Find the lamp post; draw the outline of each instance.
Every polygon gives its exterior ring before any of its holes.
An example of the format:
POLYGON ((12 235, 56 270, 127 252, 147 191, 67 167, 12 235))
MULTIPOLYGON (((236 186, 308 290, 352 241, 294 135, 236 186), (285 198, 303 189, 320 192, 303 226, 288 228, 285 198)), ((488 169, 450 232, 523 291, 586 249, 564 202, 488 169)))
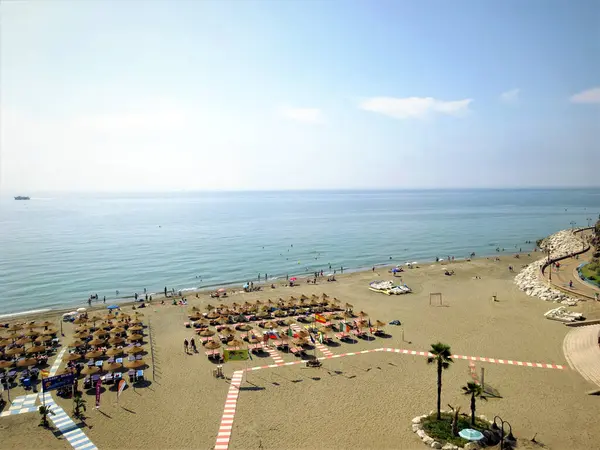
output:
POLYGON ((498 431, 496 430, 500 430, 501 434, 500 449, 503 450, 504 448, 505 429, 505 425, 509 426, 508 427, 509 434, 506 436, 507 440, 516 440, 512 434, 512 427, 509 422, 504 420, 498 416, 495 416, 493 420, 492 429, 498 431), (500 423, 499 427, 497 423, 497 419, 500 423))
POLYGON ((585 219, 588 221, 588 229, 591 225, 592 218, 589 217, 585 219))

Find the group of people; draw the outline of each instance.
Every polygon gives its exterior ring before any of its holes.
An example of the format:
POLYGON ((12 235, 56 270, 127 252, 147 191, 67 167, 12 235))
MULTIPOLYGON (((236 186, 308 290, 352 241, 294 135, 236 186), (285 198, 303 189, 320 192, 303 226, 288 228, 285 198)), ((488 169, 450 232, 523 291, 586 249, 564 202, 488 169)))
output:
POLYGON ((184 350, 186 354, 190 354, 190 350, 191 352, 192 353, 198 353, 198 352, 195 340, 193 336, 189 342, 186 338, 184 341, 184 350))

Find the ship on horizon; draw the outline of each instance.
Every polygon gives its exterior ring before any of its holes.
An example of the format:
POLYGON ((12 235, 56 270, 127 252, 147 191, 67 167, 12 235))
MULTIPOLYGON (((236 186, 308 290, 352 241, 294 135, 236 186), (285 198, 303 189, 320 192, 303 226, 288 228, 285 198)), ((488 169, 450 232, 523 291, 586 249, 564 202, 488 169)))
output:
POLYGON ((30 197, 28 196, 15 196, 14 199, 17 200, 30 200, 30 197))

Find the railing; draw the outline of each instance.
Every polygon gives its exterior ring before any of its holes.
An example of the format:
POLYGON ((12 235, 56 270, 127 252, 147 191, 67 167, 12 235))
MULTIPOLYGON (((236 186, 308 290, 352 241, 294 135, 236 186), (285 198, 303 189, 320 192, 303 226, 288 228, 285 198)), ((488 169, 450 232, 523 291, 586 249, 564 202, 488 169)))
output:
MULTIPOLYGON (((589 299, 594 300, 594 297, 588 295, 583 293, 572 290, 556 284, 551 281, 545 277, 545 271, 547 267, 557 262, 579 255, 583 254, 590 250, 591 246, 582 239, 581 238, 582 246, 582 250, 575 252, 571 254, 564 255, 547 260, 540 268, 540 274, 543 280, 549 284, 549 286, 562 292, 571 295, 582 297, 589 299)), ((584 231, 593 229, 596 227, 588 227, 582 228, 573 231, 573 234, 580 233, 584 231)))

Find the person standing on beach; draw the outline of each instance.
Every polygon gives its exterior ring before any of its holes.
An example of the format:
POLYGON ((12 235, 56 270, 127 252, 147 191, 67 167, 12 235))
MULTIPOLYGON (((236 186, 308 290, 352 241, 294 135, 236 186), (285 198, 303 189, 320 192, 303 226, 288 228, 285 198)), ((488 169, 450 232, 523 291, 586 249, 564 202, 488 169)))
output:
POLYGON ((261 275, 259 272, 258 277, 258 281, 262 280, 261 279, 261 275))
POLYGON ((265 278, 264 276, 265 281, 267 281, 268 277, 266 272, 265 274, 265 278))
POLYGON ((197 353, 197 351, 196 344, 194 338, 191 338, 190 343, 193 353, 197 353))
POLYGON ((189 343, 187 339, 185 339, 184 342, 184 350, 187 355, 189 353, 188 350, 189 343))
POLYGON ((167 288, 165 285, 164 290, 164 294, 166 298, 167 295, 167 288))
POLYGON ((103 296, 103 303, 106 303, 106 296, 103 296))

